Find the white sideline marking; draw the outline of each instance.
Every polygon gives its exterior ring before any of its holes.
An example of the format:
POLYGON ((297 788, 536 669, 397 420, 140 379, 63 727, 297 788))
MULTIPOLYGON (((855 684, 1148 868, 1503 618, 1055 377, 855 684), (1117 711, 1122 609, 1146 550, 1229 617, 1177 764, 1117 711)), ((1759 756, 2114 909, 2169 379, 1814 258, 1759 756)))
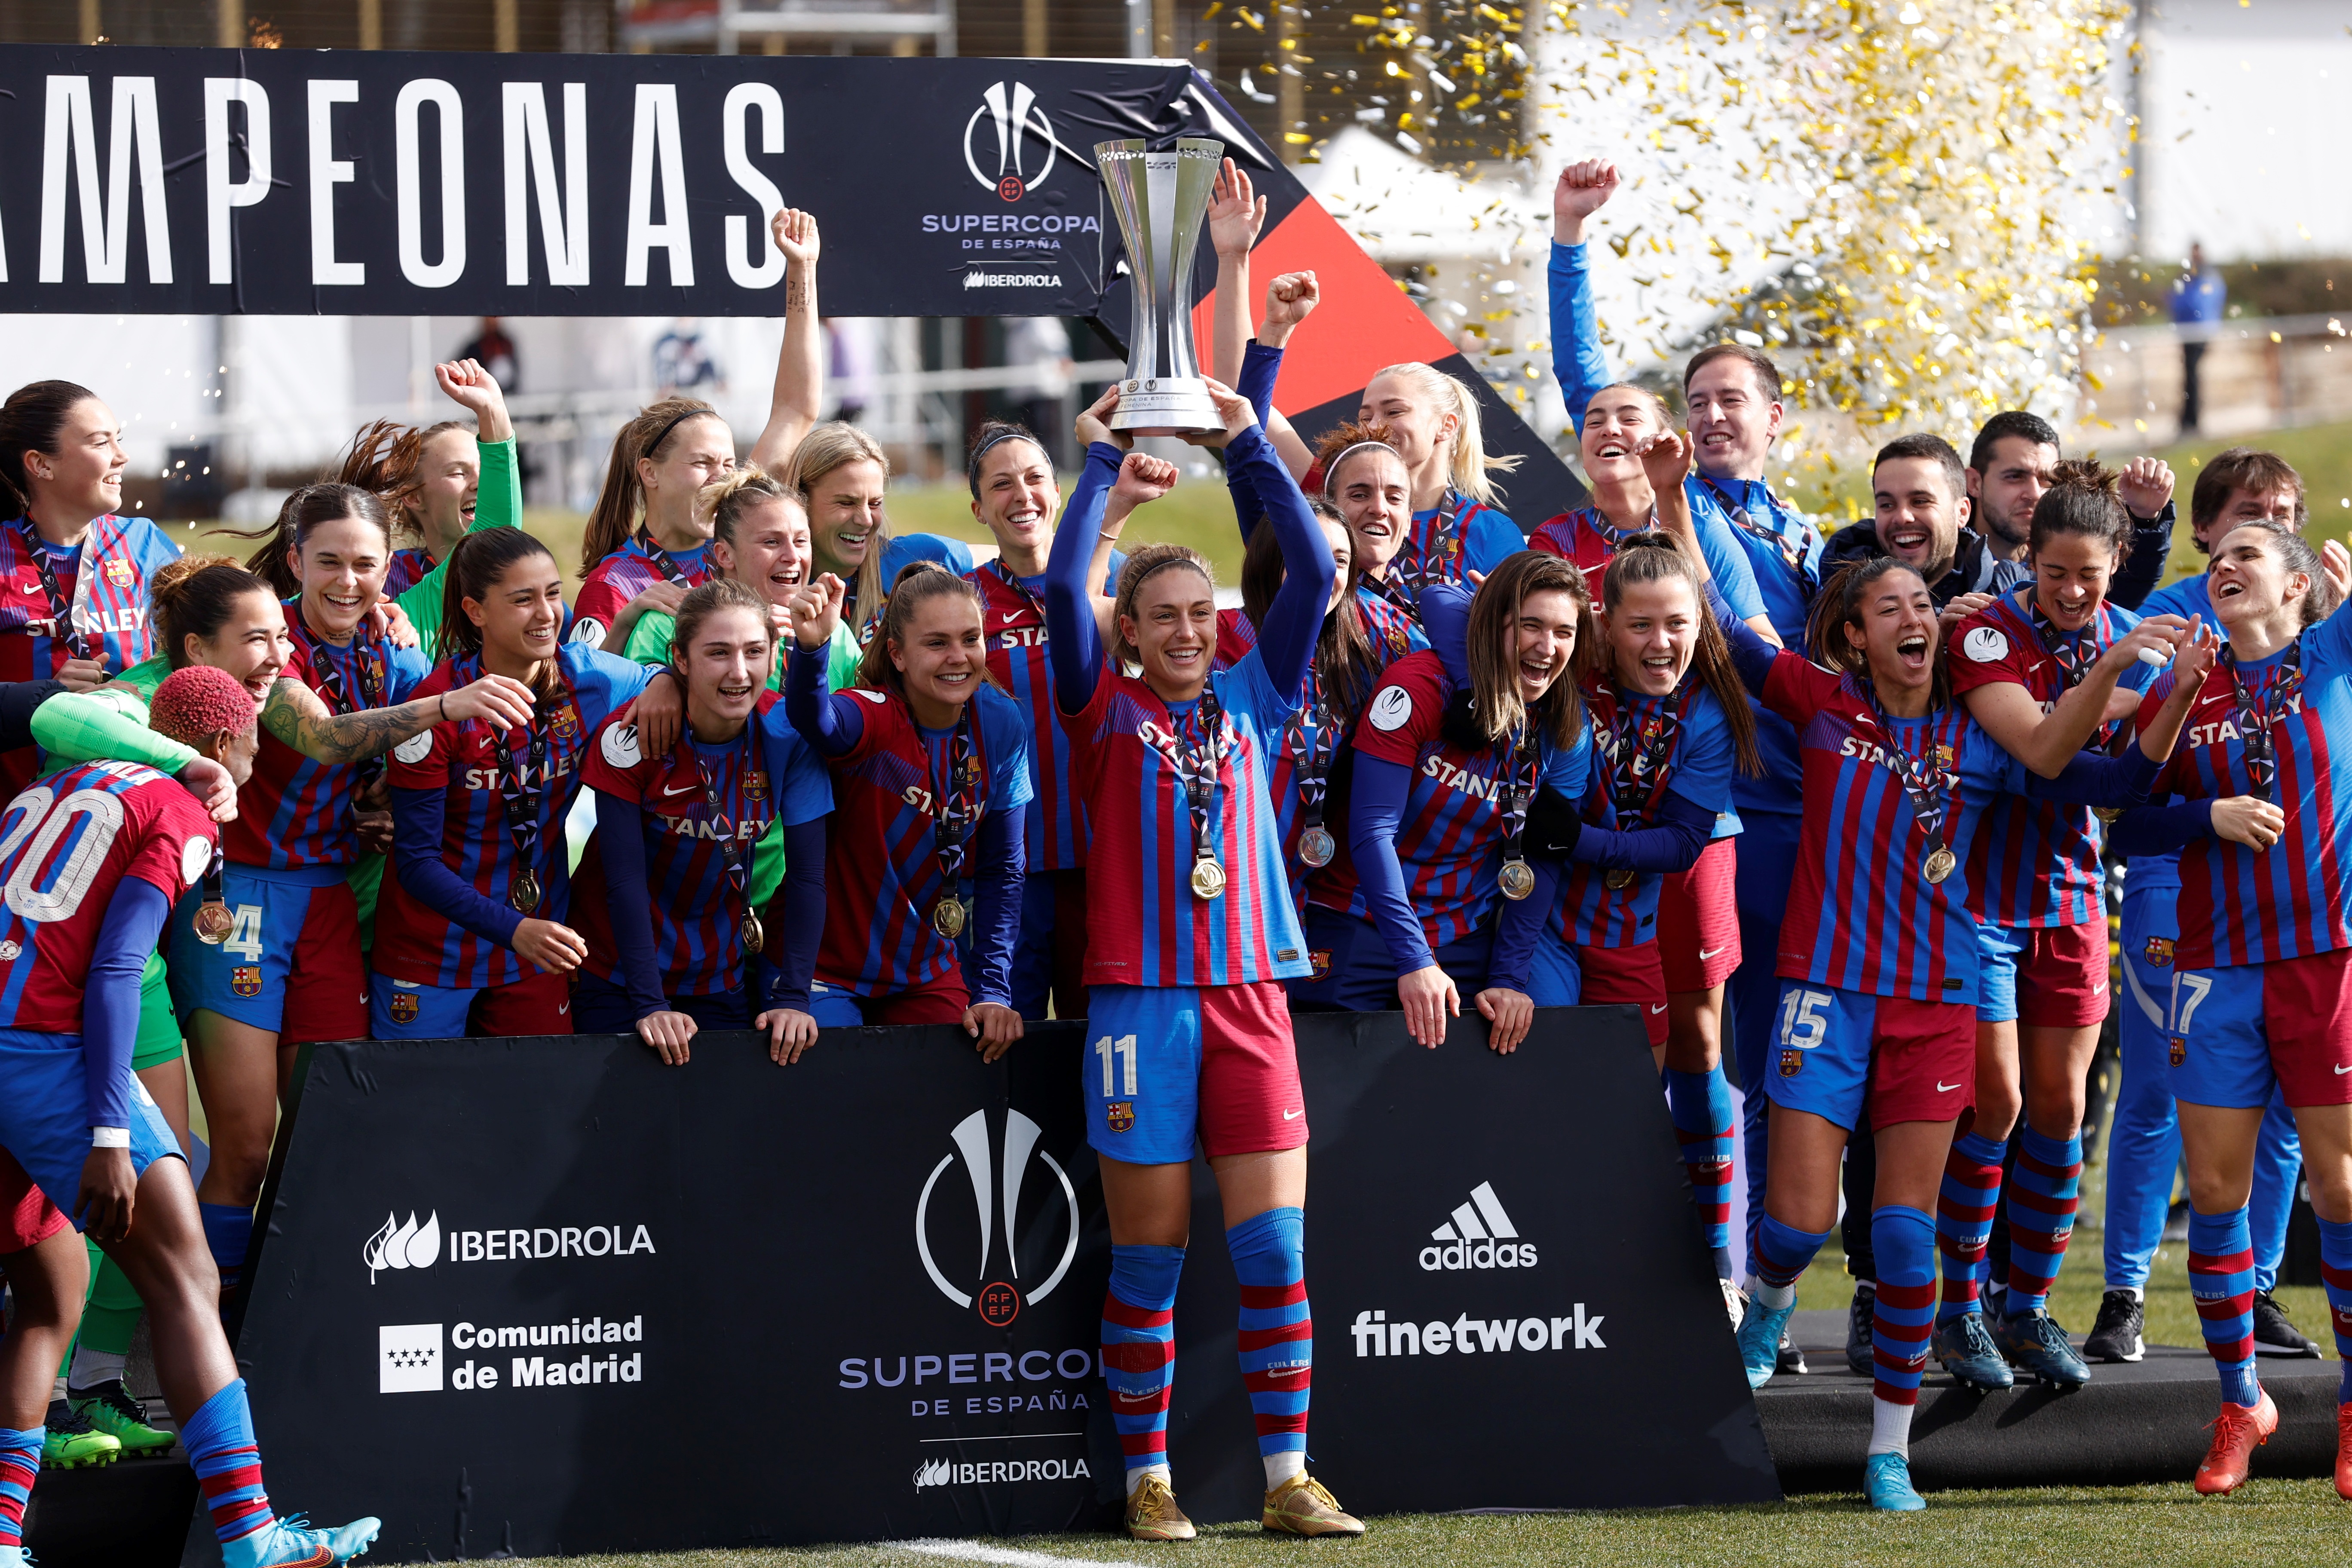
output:
POLYGON ((919 1539, 880 1542, 881 1549, 902 1551, 967 1562, 1002 1565, 1005 1568, 1127 1568, 1123 1565, 1104 1561, 984 1545, 977 1542, 938 1539, 919 1539))

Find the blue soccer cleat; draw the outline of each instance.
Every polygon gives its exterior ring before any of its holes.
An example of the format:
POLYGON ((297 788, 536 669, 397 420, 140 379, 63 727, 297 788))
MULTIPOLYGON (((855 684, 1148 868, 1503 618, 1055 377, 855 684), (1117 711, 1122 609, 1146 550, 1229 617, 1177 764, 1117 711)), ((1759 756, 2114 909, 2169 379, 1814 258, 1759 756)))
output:
POLYGON ((1942 1366, 1960 1386, 1979 1393, 2011 1389, 2014 1382, 2013 1373, 1991 1338, 1979 1311, 1963 1312, 1936 1328, 1932 1352, 1942 1366))
POLYGON ((222 1547, 225 1568, 332 1568, 365 1552, 380 1532, 381 1520, 367 1516, 341 1527, 316 1531, 299 1517, 273 1520, 263 1528, 222 1547))
POLYGON ((2061 1390, 2082 1388, 2091 1380, 2091 1370, 2073 1347, 2063 1329, 2042 1310, 2003 1317, 1990 1329, 1995 1344, 2012 1365, 2061 1390))
POLYGON ((1793 1295, 1789 1304, 1776 1309, 1765 1304, 1760 1296, 1751 1299, 1737 1334, 1738 1351, 1750 1389, 1764 1387, 1773 1375, 1778 1366, 1780 1346, 1783 1331, 1795 1305, 1793 1295))
POLYGON ((1906 1456, 1887 1452, 1870 1455, 1865 1462, 1864 1490, 1873 1510, 1885 1511, 1922 1511, 1927 1505, 1911 1482, 1906 1456))

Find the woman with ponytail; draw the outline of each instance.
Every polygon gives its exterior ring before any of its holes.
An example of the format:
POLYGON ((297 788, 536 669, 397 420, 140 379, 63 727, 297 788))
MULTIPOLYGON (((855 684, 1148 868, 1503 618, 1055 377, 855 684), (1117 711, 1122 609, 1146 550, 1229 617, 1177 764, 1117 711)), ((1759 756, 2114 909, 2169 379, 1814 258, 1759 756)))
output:
POLYGON ((1397 563, 1400 578, 1414 597, 1430 584, 1464 584, 1466 572, 1491 573, 1507 555, 1526 547, 1526 534, 1497 505, 1501 497, 1492 476, 1517 468, 1518 457, 1490 458, 1485 453, 1477 399, 1465 383, 1423 363, 1393 364, 1375 374, 1365 388, 1357 422, 1384 426, 1411 475, 1411 529, 1397 563))
POLYGON ((1011 1005, 1011 964, 1023 898, 1025 810, 1033 787, 1025 720, 988 673, 979 592, 969 583, 934 563, 917 563, 901 571, 863 657, 856 686, 827 696, 822 685, 823 659, 847 598, 846 585, 828 573, 795 595, 785 703, 788 719, 833 770, 837 802, 826 868, 825 926, 812 995, 820 1025, 961 1023, 992 1061, 1023 1036, 1023 1017, 1011 1005))

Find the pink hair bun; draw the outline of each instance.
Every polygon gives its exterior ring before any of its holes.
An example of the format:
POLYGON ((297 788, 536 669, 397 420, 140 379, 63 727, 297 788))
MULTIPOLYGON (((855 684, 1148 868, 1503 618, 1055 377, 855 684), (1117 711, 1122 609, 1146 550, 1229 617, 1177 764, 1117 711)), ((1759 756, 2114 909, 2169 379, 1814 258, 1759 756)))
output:
POLYGON ((195 745, 221 731, 241 732, 254 725, 258 709, 246 686, 225 670, 205 666, 192 666, 174 671, 159 686, 149 704, 151 729, 186 744, 195 745))

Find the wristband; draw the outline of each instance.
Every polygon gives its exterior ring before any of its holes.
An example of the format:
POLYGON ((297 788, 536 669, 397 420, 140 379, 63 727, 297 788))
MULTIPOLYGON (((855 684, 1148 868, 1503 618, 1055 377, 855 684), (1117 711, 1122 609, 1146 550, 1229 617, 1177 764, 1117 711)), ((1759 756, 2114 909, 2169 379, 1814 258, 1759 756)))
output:
POLYGON ((112 1127, 94 1126, 91 1130, 91 1146, 95 1149, 128 1149, 131 1146, 130 1130, 126 1127, 112 1127))

